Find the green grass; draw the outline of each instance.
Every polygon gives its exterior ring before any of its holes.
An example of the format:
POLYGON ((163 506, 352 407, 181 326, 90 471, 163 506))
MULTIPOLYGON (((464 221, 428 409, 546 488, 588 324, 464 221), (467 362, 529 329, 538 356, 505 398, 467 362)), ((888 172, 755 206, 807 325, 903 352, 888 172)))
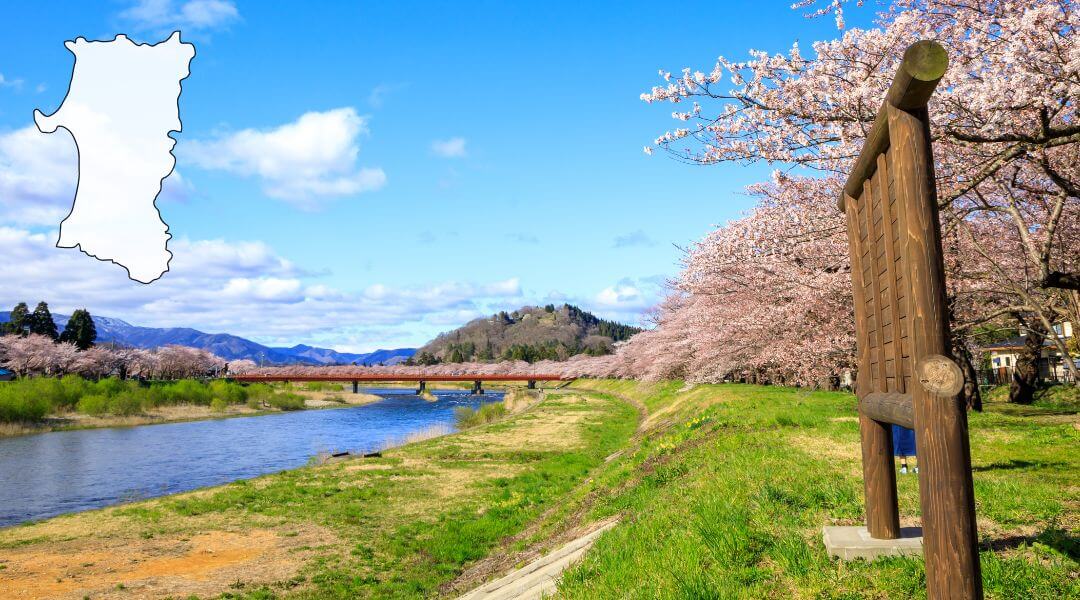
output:
POLYGON ((137 381, 112 378, 90 381, 74 375, 70 375, 60 378, 46 377, 24 378, 9 382, 0 382, 0 423, 39 422, 49 416, 73 411, 90 415, 130 416, 163 406, 186 405, 210 406, 216 411, 222 411, 231 405, 249 404, 254 408, 267 406, 284 410, 295 410, 303 407, 303 398, 285 389, 280 390, 264 384, 243 385, 221 380, 207 382, 190 380, 141 384, 137 381))
MULTIPOLYGON (((558 590, 566 598, 804 598, 926 597, 923 561, 915 558, 843 563, 828 558, 819 536, 823 524, 860 524, 863 512, 854 400, 847 394, 735 385, 701 386, 684 392, 678 383, 645 385, 629 382, 583 382, 590 388, 627 395, 670 417, 642 441, 640 448, 598 478, 598 490, 613 490, 591 509, 593 518, 622 512, 629 522, 604 535, 584 561, 567 573, 558 590)), ((1079 434, 1074 418, 1017 416, 991 412, 971 416, 973 464, 982 546, 981 563, 988 598, 1060 598, 1080 596, 1077 531, 1080 472, 1079 434)), ((910 522, 918 518, 917 478, 899 477, 901 515, 910 522)))
MULTIPOLYGON (((210 531, 270 528, 286 540, 318 527, 313 543, 291 551, 308 553, 281 581, 243 581, 220 591, 228 598, 419 598, 459 595, 454 580, 480 559, 505 556, 504 567, 515 567, 515 552, 558 547, 554 537, 617 514, 621 519, 560 582, 559 595, 566 598, 925 598, 925 572, 921 557, 842 562, 828 558, 821 540, 821 526, 863 522, 862 485, 855 402, 851 394, 733 384, 686 386, 681 382, 580 381, 563 393, 553 393, 521 413, 495 415, 496 408, 463 414, 464 431, 386 451, 381 458, 333 462, 176 496, 70 517, 80 526, 63 529, 69 537, 57 537, 51 522, 0 531, 0 547, 66 552, 69 544, 94 546, 96 536, 129 536, 134 540, 185 540, 210 531)), ((984 413, 970 415, 972 454, 984 583, 988 598, 1080 598, 1080 452, 1080 421, 1065 388, 1048 401, 1018 412, 991 397, 984 413)), ((900 476, 898 491, 903 524, 918 524, 917 477, 900 476)))

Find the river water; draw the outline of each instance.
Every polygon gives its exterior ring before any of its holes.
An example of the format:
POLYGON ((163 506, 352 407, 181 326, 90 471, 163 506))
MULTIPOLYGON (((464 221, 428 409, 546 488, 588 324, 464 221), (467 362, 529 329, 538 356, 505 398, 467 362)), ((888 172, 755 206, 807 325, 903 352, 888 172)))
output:
POLYGON ((129 427, 52 432, 0 439, 0 527, 124 502, 211 486, 302 466, 320 452, 369 452, 435 425, 454 426, 455 407, 474 407, 503 397, 498 392, 476 397, 460 391, 435 391, 437 402, 424 401, 409 390, 379 389, 365 390, 384 399, 364 406, 291 412, 260 416, 129 427))

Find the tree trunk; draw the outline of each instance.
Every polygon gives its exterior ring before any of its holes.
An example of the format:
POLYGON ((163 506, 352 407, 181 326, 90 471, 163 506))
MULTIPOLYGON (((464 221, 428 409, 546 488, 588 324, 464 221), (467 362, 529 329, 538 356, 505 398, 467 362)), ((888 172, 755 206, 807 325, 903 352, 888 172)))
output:
POLYGON ((1029 328, 1025 340, 1025 345, 1018 358, 1014 369, 1009 392, 1009 402, 1023 404, 1031 404, 1034 399, 1034 394, 1038 381, 1038 361, 1042 353, 1044 337, 1043 333, 1033 328, 1029 328))
POLYGON ((972 362, 972 357, 966 346, 961 343, 954 343, 954 354, 960 365, 964 378, 962 393, 966 406, 969 411, 981 412, 983 408, 981 394, 978 383, 977 374, 972 362))
POLYGON ((1040 286, 1044 288, 1054 288, 1072 290, 1080 290, 1080 274, 1060 272, 1055 271, 1047 274, 1040 283, 1040 286))

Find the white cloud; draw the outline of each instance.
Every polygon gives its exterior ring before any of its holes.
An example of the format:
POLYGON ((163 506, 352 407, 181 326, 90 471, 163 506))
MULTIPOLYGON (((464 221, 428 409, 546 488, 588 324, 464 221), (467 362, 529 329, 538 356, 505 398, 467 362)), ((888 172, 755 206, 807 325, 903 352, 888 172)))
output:
MULTIPOLYGON (((638 278, 623 278, 614 284, 604 288, 591 297, 579 298, 569 298, 565 301, 575 303, 601 317, 629 324, 641 324, 646 313, 660 302, 665 290, 665 276, 651 276, 638 278)), ((563 294, 548 294, 555 301, 559 298, 566 298, 563 294)))
POLYGON ((219 170, 260 179, 265 194, 305 207, 313 207, 319 197, 346 196, 379 189, 386 184, 386 176, 381 168, 358 168, 356 164, 359 151, 359 137, 367 132, 367 120, 350 107, 303 114, 298 120, 267 130, 246 129, 205 141, 195 140, 181 142, 176 153, 187 163, 206 169, 219 170))
POLYGON ((632 285, 619 284, 614 286, 609 286, 598 293, 595 299, 596 303, 602 306, 612 308, 622 308, 628 305, 633 306, 640 306, 643 298, 641 291, 632 285))
POLYGON ((23 86, 24 82, 22 79, 9 79, 5 77, 1 72, 0 75, 0 88, 4 87, 8 87, 13 88, 17 90, 21 90, 23 86))
POLYGON ((615 237, 613 244, 614 248, 639 247, 655 246, 656 242, 642 230, 640 229, 621 235, 615 237))
POLYGON ((540 240, 535 234, 518 232, 519 233, 508 233, 504 236, 509 240, 524 244, 539 244, 540 240))
MULTIPOLYGON (((0 132, 0 223, 7 225, 32 226, 57 226, 70 211, 74 199, 78 175, 78 160, 75 142, 65 129, 51 134, 43 134, 32 125, 24 128, 0 132)), ((183 201, 193 193, 193 187, 175 170, 165 181, 158 202, 183 201)))
POLYGON ((172 0, 137 0, 134 4, 120 13, 120 18, 141 30, 169 31, 178 30, 182 31, 219 29, 239 19, 239 13, 234 2, 227 0, 190 0, 177 3, 172 0))
POLYGON ((32 225, 57 225, 70 210, 74 195, 77 176, 77 162, 76 147, 70 135, 66 132, 49 135, 40 133, 34 125, 20 129, 0 133, 0 222, 7 224, 32 225))
POLYGON ((383 106, 388 96, 409 86, 407 83, 380 83, 373 88, 368 97, 368 102, 371 107, 377 109, 383 106))
POLYGON ((260 242, 173 239, 169 246, 175 255, 169 272, 151 286, 134 283, 116 266, 88 259, 77 251, 54 248, 55 232, 35 232, 0 225, 0 282, 0 311, 20 301, 46 300, 57 314, 85 306, 94 314, 120 318, 137 325, 165 327, 193 327, 204 331, 232 333, 272 345, 291 345, 301 342, 355 351, 422 344, 441 331, 460 324, 474 317, 525 304, 520 283, 516 278, 486 283, 448 281, 430 285, 401 287, 375 283, 358 292, 342 290, 318 281, 319 274, 305 271, 260 242))
POLYGON ((431 149, 437 155, 444 158, 459 158, 467 156, 466 145, 466 139, 462 137, 454 137, 446 140, 436 140, 431 143, 431 149))

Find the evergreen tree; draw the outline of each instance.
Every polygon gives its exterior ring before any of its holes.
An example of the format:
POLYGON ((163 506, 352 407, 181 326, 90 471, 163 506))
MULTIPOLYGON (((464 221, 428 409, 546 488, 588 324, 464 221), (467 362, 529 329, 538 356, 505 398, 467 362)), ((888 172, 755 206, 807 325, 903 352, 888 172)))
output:
POLYGON ((74 343, 80 350, 84 350, 94 345, 97 336, 95 324, 89 312, 84 309, 78 309, 73 312, 60 337, 60 341, 65 342, 74 343))
POLYGON ((5 324, 3 332, 18 335, 26 335, 30 324, 30 314, 28 306, 25 302, 19 302, 13 309, 10 314, 9 322, 5 324))
POLYGON ((47 303, 40 301, 29 318, 29 331, 31 334, 44 335, 56 341, 59 337, 59 332, 50 312, 47 303))
POLYGON ((450 358, 450 363, 460 363, 465 362, 463 358, 462 353, 459 349, 455 347, 451 353, 450 358))

